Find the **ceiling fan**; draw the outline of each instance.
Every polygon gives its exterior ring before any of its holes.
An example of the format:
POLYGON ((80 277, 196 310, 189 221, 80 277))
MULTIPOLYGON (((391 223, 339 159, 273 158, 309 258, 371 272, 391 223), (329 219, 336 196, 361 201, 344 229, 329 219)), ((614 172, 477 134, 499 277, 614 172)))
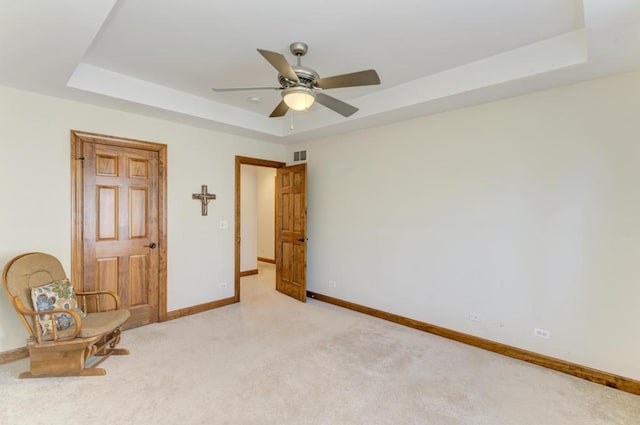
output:
POLYGON ((327 89, 374 85, 380 84, 380 78, 375 70, 367 70, 324 78, 320 78, 318 73, 314 70, 301 65, 301 57, 307 53, 308 49, 307 43, 295 42, 290 45, 290 52, 297 57, 297 64, 293 66, 289 64, 284 56, 280 53, 259 49, 258 51, 278 72, 278 80, 281 87, 266 87, 212 88, 216 92, 244 91, 253 90, 280 90, 283 99, 271 113, 269 117, 283 117, 289 109, 297 111, 303 111, 309 109, 315 101, 336 112, 346 117, 350 116, 359 110, 357 108, 322 92, 327 89))

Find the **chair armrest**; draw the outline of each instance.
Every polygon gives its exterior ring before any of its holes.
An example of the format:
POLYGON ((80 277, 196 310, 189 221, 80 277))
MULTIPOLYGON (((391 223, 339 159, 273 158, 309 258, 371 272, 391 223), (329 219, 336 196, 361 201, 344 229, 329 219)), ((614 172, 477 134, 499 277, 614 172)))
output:
POLYGON ((31 316, 36 328, 35 337, 39 345, 42 343, 42 329, 40 322, 36 316, 47 314, 52 315, 53 326, 52 324, 53 341, 61 341, 75 339, 79 334, 82 327, 82 320, 79 314, 75 310, 61 309, 56 309, 37 312, 26 307, 19 297, 14 297, 14 305, 17 311, 24 316, 31 316), (59 314, 67 314, 73 317, 75 325, 75 330, 72 336, 62 338, 58 337, 58 330, 56 324, 56 316, 59 314))
MULTIPOLYGON (((120 305, 120 300, 119 296, 115 293, 111 291, 90 291, 86 292, 77 292, 75 293, 77 297, 82 299, 83 310, 86 310, 86 298, 91 297, 95 297, 98 301, 100 296, 110 296, 114 300, 115 304, 115 309, 118 310, 120 305)), ((96 305, 98 311, 100 311, 99 307, 99 303, 97 300, 96 305)))

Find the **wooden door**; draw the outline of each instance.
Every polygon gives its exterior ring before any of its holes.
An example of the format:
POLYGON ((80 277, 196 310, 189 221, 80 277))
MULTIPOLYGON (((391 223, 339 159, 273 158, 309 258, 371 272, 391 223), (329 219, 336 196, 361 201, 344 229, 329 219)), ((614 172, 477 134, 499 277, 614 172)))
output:
POLYGON ((119 294, 121 306, 130 310, 131 316, 124 327, 130 328, 158 321, 158 291, 159 259, 157 245, 159 241, 158 198, 158 152, 148 150, 83 141, 84 162, 83 167, 83 291, 109 290, 119 294))
POLYGON ((306 189, 306 163, 277 169, 276 184, 276 290, 306 303, 306 206, 307 202, 306 189))

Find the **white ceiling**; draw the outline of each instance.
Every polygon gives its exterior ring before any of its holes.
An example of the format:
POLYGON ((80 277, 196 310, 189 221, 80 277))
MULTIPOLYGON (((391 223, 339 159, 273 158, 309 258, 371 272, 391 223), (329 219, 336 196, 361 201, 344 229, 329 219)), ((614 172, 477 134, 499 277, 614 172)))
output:
POLYGON ((277 0, 263 1, 223 0, 97 0, 25 1, 0 0, 0 84, 160 117, 214 129, 255 136, 272 141, 287 143, 446 110, 606 75, 640 69, 640 1, 572 0, 400 0, 392 1, 324 0, 316 4, 277 0), (294 130, 290 130, 291 111, 283 118, 267 118, 280 99, 278 91, 214 93, 211 87, 277 86, 277 71, 257 53, 256 48, 281 52, 294 64, 295 59, 288 50, 290 42, 307 42, 310 50, 301 63, 316 70, 322 77, 374 68, 383 82, 378 86, 330 90, 329 94, 361 109, 348 119, 317 104, 308 112, 294 114, 294 130), (247 99, 253 95, 262 99, 258 104, 247 99))

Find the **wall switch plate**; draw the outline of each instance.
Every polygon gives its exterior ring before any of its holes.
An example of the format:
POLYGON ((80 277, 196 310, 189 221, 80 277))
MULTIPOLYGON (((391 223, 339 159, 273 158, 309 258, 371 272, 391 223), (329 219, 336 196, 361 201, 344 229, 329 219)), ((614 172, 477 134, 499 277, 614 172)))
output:
POLYGON ((477 322, 480 322, 481 320, 480 316, 479 315, 474 313, 470 313, 469 316, 469 320, 477 322))
POLYGON ((219 285, 220 288, 223 289, 227 288, 228 286, 227 282, 221 282, 219 285))
POLYGON ((221 220, 219 223, 219 228, 225 230, 223 229, 228 229, 229 225, 228 221, 226 220, 221 220))
POLYGON ((328 282, 329 286, 334 287, 334 288, 337 287, 337 283, 335 281, 329 280, 328 282))

